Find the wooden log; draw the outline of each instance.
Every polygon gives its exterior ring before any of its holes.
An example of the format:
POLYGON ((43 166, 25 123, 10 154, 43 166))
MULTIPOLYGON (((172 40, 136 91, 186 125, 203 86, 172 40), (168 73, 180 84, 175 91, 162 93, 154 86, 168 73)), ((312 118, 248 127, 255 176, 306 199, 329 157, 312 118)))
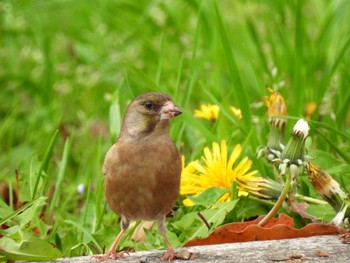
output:
MULTIPOLYGON (((278 240, 260 241, 237 243, 232 243, 217 245, 200 246, 176 249, 176 252, 187 250, 195 254, 195 259, 189 260, 189 262, 233 262, 237 263, 254 262, 258 263, 267 262, 300 262, 304 263, 313 262, 329 262, 346 263, 350 262, 350 245, 341 243, 337 235, 326 235, 324 236, 316 236, 305 238, 299 238, 278 240)), ((108 263, 127 262, 136 263, 165 262, 160 259, 165 251, 152 250, 154 251, 143 251, 127 254, 122 258, 115 260, 110 259, 102 262, 108 263)), ((55 261, 47 261, 53 263, 68 263, 75 262, 80 263, 95 262, 99 262, 91 256, 83 256, 85 257, 65 258, 59 259, 55 261)), ((174 262, 185 262, 182 260, 175 260, 174 262)))

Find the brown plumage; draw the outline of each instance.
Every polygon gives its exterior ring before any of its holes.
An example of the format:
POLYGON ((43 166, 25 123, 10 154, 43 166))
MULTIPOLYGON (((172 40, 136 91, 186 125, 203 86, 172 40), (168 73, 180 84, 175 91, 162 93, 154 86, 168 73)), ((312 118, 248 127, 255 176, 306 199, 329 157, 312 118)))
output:
POLYGON ((165 235, 165 216, 172 208, 178 198, 181 170, 181 160, 177 149, 170 137, 168 132, 169 120, 182 113, 169 96, 161 93, 144 93, 130 103, 125 114, 121 131, 116 143, 112 145, 106 155, 103 167, 103 171, 105 175, 105 189, 107 201, 114 212, 121 217, 121 231, 109 251, 104 255, 99 257, 100 259, 115 258, 122 256, 121 252, 117 253, 115 249, 121 237, 128 227, 130 220, 136 220, 140 219, 150 221, 156 220, 159 224, 159 229, 168 247, 163 259, 168 260, 175 259, 176 255, 165 235))

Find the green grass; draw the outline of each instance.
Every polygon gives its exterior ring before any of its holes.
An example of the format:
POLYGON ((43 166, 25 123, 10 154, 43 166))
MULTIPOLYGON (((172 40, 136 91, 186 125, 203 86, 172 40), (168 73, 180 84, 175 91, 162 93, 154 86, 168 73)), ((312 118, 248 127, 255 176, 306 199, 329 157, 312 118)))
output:
MULTIPOLYGON (((231 150, 238 143, 244 145, 244 152, 262 176, 273 177, 272 168, 262 159, 257 160, 255 154, 257 147, 266 144, 269 128, 262 97, 268 95, 266 85, 276 88, 285 98, 289 115, 287 133, 291 131, 296 119, 303 116, 307 103, 314 102, 319 106, 310 121, 311 128, 308 148, 322 168, 329 170, 345 190, 349 191, 350 173, 349 141, 350 109, 350 54, 349 1, 257 1, 208 1, 190 0, 168 1, 65 1, 5 1, 0 2, 0 179, 1 185, 0 222, 13 230, 0 230, 0 234, 18 241, 21 234, 36 244, 43 240, 57 248, 47 257, 80 255, 101 252, 101 248, 110 245, 119 229, 117 217, 108 208, 104 195, 101 167, 105 153, 116 138, 126 106, 138 94, 148 91, 158 91, 170 94, 185 113, 172 121, 170 134, 188 161, 200 158, 204 147, 225 138, 231 150), (214 126, 205 120, 194 118, 192 112, 203 103, 214 103, 220 106, 220 115, 214 126), (232 105, 242 110, 243 120, 237 120, 228 109, 232 105), (84 184, 85 193, 78 193, 77 186, 84 184), (21 213, 29 207, 33 212, 21 213)), ((213 218, 221 218, 220 224, 234 219, 238 221, 266 213, 271 207, 243 198, 226 217, 217 213, 213 218)), ((178 223, 191 209, 182 206, 179 201, 176 211, 176 218, 170 219, 169 232, 171 242, 179 246, 192 233, 187 233, 196 222, 178 223)), ((164 248, 156 231, 150 231, 145 244, 135 244, 125 238, 123 246, 134 245, 137 249, 164 248)), ((312 187, 301 180, 300 194, 318 196, 312 187)), ((13 246, 11 259, 31 259, 23 255, 23 249, 13 246)))

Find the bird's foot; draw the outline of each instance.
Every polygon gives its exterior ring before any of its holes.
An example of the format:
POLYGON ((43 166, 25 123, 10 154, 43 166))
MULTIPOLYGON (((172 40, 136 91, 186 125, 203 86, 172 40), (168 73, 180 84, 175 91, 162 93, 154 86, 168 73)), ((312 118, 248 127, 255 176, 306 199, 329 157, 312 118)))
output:
POLYGON ((167 253, 166 251, 162 257, 162 260, 167 261, 169 261, 177 259, 177 257, 176 253, 167 251, 167 253))
POLYGON ((175 253, 174 251, 168 251, 162 256, 162 260, 166 261, 177 260, 175 259, 186 260, 190 260, 195 258, 195 255, 192 253, 186 250, 184 250, 179 253, 175 253))
POLYGON ((124 252, 117 252, 113 250, 114 251, 109 251, 105 254, 97 256, 94 256, 94 258, 100 261, 102 261, 106 260, 110 258, 115 260, 116 259, 124 256, 124 252))

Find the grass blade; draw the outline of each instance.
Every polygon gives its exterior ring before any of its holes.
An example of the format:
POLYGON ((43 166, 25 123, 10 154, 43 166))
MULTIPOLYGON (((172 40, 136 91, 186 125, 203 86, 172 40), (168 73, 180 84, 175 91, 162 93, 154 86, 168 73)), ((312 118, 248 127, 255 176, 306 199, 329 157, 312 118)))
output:
POLYGON ((73 226, 78 230, 82 232, 87 238, 91 240, 95 246, 99 249, 100 252, 102 252, 102 249, 98 242, 95 239, 90 232, 85 229, 82 225, 74 221, 70 220, 64 220, 64 222, 73 226))
POLYGON ((52 137, 48 146, 45 152, 45 154, 38 172, 36 180, 34 186, 33 190, 33 194, 32 199, 34 199, 36 195, 36 194, 40 179, 42 176, 43 171, 47 171, 48 166, 52 152, 54 146, 59 133, 59 130, 57 129, 52 137))
POLYGON ((220 36, 222 46, 226 55, 225 57, 228 65, 229 71, 232 81, 232 89, 237 100, 238 105, 241 110, 246 131, 249 131, 252 125, 251 114, 247 94, 246 89, 243 87, 239 71, 227 36, 221 17, 219 10, 215 2, 214 2, 216 17, 216 21, 220 36))
POLYGON ((54 193, 50 207, 50 213, 52 213, 53 209, 58 206, 57 205, 60 197, 61 190, 61 186, 64 176, 67 165, 68 155, 69 157, 70 141, 68 137, 67 139, 64 146, 64 147, 62 159, 60 165, 58 176, 56 183, 55 191, 54 193))

